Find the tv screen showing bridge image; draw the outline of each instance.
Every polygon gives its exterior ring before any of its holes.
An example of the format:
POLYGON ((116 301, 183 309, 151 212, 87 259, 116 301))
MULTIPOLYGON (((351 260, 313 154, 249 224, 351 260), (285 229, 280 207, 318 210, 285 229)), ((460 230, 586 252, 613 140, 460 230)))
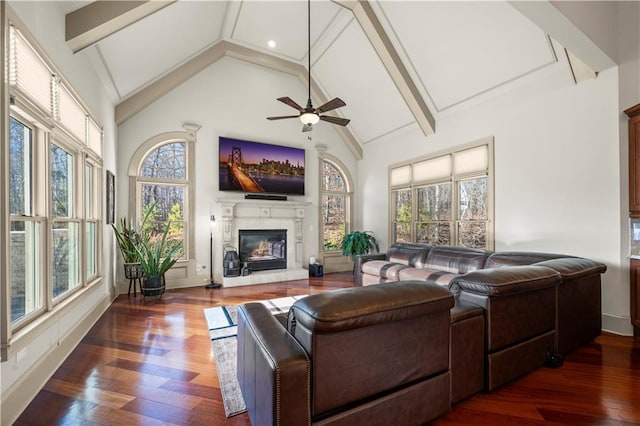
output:
POLYGON ((293 195, 304 195, 305 191, 304 179, 305 165, 305 150, 298 148, 220 137, 219 142, 219 190, 224 191, 239 191, 249 193, 263 193, 293 195))

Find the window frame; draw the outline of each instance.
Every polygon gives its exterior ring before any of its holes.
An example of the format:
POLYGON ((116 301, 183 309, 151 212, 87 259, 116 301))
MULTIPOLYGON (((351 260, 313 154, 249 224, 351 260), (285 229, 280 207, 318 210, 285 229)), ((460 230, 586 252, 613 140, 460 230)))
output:
MULTIPOLYGON (((4 303, 0 313, 0 359, 5 361, 28 343, 32 337, 42 332, 50 325, 50 321, 82 301, 87 289, 102 282, 102 227, 96 226, 95 262, 96 272, 90 277, 85 276, 86 252, 84 235, 87 219, 84 208, 84 166, 90 162, 93 166, 92 188, 102 184, 102 153, 95 151, 96 147, 102 148, 102 129, 90 110, 29 33, 10 18, 3 23, 3 37, 5 48, 2 61, 9 69, 13 59, 12 37, 20 37, 22 49, 28 48, 30 56, 41 62, 42 67, 51 72, 51 108, 42 105, 30 96, 29 90, 23 90, 29 81, 22 79, 19 86, 13 85, 10 81, 2 86, 2 102, 6 107, 0 121, 2 136, 8 140, 11 117, 32 129, 31 187, 31 212, 19 215, 10 215, 9 203, 2 203, 0 219, 2 240, 0 244, 0 269, 3 273, 1 292, 4 303), (34 243, 38 256, 34 264, 40 299, 39 306, 28 314, 12 320, 11 303, 11 271, 8 263, 12 250, 10 243, 11 224, 16 222, 33 223, 38 227, 34 243), (53 299, 52 233, 54 220, 60 222, 77 224, 78 234, 78 286, 53 299), (50 150, 53 143, 72 153, 72 199, 74 214, 64 218, 54 218, 51 209, 51 177, 50 150), (84 114, 85 132, 80 131, 81 121, 73 136, 67 129, 65 122, 59 119, 56 92, 58 87, 63 87, 77 105, 80 119, 84 114), (93 145, 89 147, 89 133, 93 139, 93 145)), ((7 172, 0 175, 0 193, 5 194, 11 190, 7 172)), ((94 188, 91 202, 93 206, 100 206, 102 193, 94 188)), ((1 146, 0 155, 3 164, 8 164, 8 143, 1 146)), ((101 221, 103 211, 98 207, 94 212, 93 221, 101 221)))
POLYGON ((485 249, 493 250, 495 245, 494 236, 494 146, 493 137, 488 137, 483 139, 432 154, 389 166, 388 176, 389 180, 389 211, 388 236, 390 244, 396 243, 396 219, 395 192, 410 190, 411 204, 410 241, 417 242, 418 228, 418 223, 426 223, 418 220, 418 192, 421 188, 448 183, 451 183, 451 209, 449 246, 459 246, 459 228, 462 223, 479 222, 461 220, 459 209, 460 200, 459 185, 463 181, 485 177, 487 181, 487 209, 485 249), (455 155, 484 146, 487 150, 487 162, 485 170, 465 171, 461 173, 456 173, 453 161, 455 155), (416 178, 413 174, 413 167, 432 160, 438 160, 447 156, 452 157, 448 172, 423 179, 416 178))
MULTIPOLYGON (((185 199, 183 209, 185 243, 183 245, 184 254, 167 273, 167 278, 177 278, 176 285, 182 285, 191 282, 196 278, 195 239, 195 153, 197 138, 197 132, 201 126, 189 123, 183 124, 184 131, 176 131, 163 133, 153 136, 141 144, 132 155, 128 169, 128 202, 126 206, 129 212, 134 212, 134 217, 128 218, 134 223, 139 223, 142 217, 141 190, 142 182, 155 183, 167 182, 167 180, 140 176, 143 164, 148 155, 155 149, 163 145, 176 142, 185 143, 185 178, 179 182, 185 187, 184 194, 185 199)), ((169 185, 177 182, 169 180, 169 185)))

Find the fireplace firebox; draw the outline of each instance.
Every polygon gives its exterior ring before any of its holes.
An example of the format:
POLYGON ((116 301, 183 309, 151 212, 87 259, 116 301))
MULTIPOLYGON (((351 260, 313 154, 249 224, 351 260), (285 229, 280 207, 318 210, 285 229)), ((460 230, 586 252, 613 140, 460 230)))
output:
POLYGON ((240 261, 247 264, 251 271, 282 269, 287 269, 287 229, 260 229, 258 230, 239 230, 239 253, 240 261))

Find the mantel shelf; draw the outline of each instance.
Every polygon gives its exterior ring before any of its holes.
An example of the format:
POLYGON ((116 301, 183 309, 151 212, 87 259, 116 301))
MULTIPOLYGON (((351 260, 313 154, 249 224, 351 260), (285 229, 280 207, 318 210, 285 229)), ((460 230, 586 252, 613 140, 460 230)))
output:
POLYGON ((239 205, 246 206, 265 207, 288 208, 297 208, 310 206, 313 203, 305 201, 290 201, 288 200, 284 201, 268 200, 250 199, 228 198, 217 198, 216 202, 223 205, 233 205, 231 206, 239 205))

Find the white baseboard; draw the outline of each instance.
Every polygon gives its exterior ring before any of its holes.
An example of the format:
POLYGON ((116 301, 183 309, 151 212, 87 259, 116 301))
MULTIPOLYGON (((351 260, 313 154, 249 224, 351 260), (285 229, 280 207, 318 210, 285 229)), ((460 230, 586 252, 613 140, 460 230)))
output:
POLYGON ((608 314, 602 313, 602 330, 608 332, 624 336, 633 336, 633 329, 629 316, 624 317, 608 314))

